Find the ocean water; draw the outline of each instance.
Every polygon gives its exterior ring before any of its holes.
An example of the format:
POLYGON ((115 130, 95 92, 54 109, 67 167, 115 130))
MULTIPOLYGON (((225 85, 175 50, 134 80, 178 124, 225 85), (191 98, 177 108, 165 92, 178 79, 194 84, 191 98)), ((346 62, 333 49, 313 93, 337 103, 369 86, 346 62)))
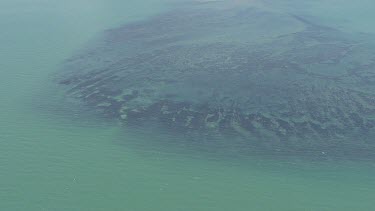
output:
MULTIPOLYGON (((218 150, 199 150, 196 146, 179 145, 174 136, 124 127, 92 113, 66 97, 53 80, 63 61, 88 44, 104 31, 129 22, 141 20, 164 12, 176 6, 181 7, 187 2, 155 0, 134 1, 104 0, 85 1, 1 0, 0 5, 0 205, 0 210, 89 210, 241 210, 373 210, 375 190, 375 164, 373 159, 338 158, 332 157, 323 158, 279 155, 270 155, 263 153, 244 155, 223 154, 218 150)), ((315 17, 329 26, 335 26, 345 31, 371 35, 375 33, 373 24, 375 4, 370 0, 357 2, 342 0, 299 1, 295 0, 269 1, 248 1, 257 5, 315 17)), ((242 4, 242 0, 232 4, 242 4)))

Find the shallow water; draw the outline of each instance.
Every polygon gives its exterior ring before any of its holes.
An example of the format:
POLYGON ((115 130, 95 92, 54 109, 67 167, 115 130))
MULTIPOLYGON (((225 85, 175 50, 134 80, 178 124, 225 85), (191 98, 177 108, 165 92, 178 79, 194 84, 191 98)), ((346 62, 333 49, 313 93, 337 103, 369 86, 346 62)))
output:
MULTIPOLYGON (((103 31, 131 21, 139 20, 162 12, 177 4, 160 0, 151 0, 135 3, 128 1, 53 1, 3 0, 0 4, 0 156, 0 210, 230 210, 373 210, 375 163, 371 160, 299 157, 258 154, 243 156, 221 153, 219 149, 202 152, 194 146, 179 145, 172 135, 125 128, 92 113, 65 98, 63 93, 54 85, 53 76, 58 70, 62 61, 79 50, 103 31)), ((317 16, 328 25, 334 24, 347 31, 367 33, 375 33, 372 10, 375 6, 371 1, 352 2, 348 1, 322 0, 318 1, 277 1, 263 1, 270 6, 317 16)))

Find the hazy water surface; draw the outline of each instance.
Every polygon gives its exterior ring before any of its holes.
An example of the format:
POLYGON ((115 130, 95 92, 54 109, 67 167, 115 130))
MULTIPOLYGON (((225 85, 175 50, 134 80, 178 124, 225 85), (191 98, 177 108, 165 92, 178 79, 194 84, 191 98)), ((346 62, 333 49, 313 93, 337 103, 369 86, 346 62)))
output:
MULTIPOLYGON (((239 156, 224 154, 214 151, 202 152, 193 147, 175 144, 171 148, 168 143, 178 143, 173 136, 120 127, 115 123, 94 115, 65 98, 63 93, 54 85, 53 76, 59 68, 62 61, 84 46, 103 31, 131 21, 139 20, 160 13, 182 3, 153 0, 135 1, 103 0, 86 1, 2 0, 0 6, 0 210, 91 210, 285 210, 373 210, 373 197, 375 193, 375 164, 373 160, 340 159, 330 158, 324 159, 261 155, 239 156)), ((328 25, 335 25, 347 31, 375 34, 372 21, 375 17, 372 13, 375 6, 371 0, 358 2, 330 0, 310 1, 280 1, 263 1, 263 6, 292 11, 317 17, 328 25)))

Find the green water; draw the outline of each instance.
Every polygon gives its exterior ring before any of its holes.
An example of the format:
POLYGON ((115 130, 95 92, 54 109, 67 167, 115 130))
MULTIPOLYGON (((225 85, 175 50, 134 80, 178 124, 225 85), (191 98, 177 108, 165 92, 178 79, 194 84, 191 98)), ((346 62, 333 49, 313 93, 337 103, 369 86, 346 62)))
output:
MULTIPOLYGON (((19 210, 89 210, 235 210, 373 210, 373 199, 375 195, 375 163, 371 160, 322 159, 316 160, 287 157, 265 156, 232 157, 213 152, 200 153, 189 147, 166 148, 161 145, 163 136, 155 136, 139 131, 134 132, 83 112, 78 108, 67 103, 55 88, 51 79, 62 61, 103 31, 128 21, 138 20, 167 10, 173 4, 160 0, 129 1, 111 0, 74 1, 18 0, 1 0, 0 5, 0 197, 0 210, 8 211, 19 210)), ((346 1, 327 0, 301 3, 291 7, 299 1, 278 1, 277 7, 318 15, 329 24, 338 24, 342 29, 373 34, 375 30, 371 23, 374 17, 370 8, 375 8, 371 1, 363 1, 350 4, 346 1)))

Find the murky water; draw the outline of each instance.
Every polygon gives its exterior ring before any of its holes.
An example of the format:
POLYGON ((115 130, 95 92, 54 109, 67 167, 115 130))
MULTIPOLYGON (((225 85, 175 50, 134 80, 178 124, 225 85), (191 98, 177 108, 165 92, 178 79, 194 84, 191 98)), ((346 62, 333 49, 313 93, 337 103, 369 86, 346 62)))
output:
MULTIPOLYGON (((54 1, 2 0, 0 6, 0 210, 174 210, 373 210, 375 164, 372 159, 325 158, 272 155, 265 153, 239 155, 223 152, 218 148, 210 150, 179 142, 174 135, 123 127, 114 122, 95 114, 66 97, 53 80, 63 61, 81 49, 107 29, 117 27, 124 23, 144 19, 182 5, 183 2, 147 0, 136 3, 129 1, 54 1)), ((375 31, 372 23, 375 4, 371 1, 356 2, 331 0, 311 1, 285 1, 263 1, 262 6, 315 17, 320 21, 345 31, 373 35, 375 31)))

